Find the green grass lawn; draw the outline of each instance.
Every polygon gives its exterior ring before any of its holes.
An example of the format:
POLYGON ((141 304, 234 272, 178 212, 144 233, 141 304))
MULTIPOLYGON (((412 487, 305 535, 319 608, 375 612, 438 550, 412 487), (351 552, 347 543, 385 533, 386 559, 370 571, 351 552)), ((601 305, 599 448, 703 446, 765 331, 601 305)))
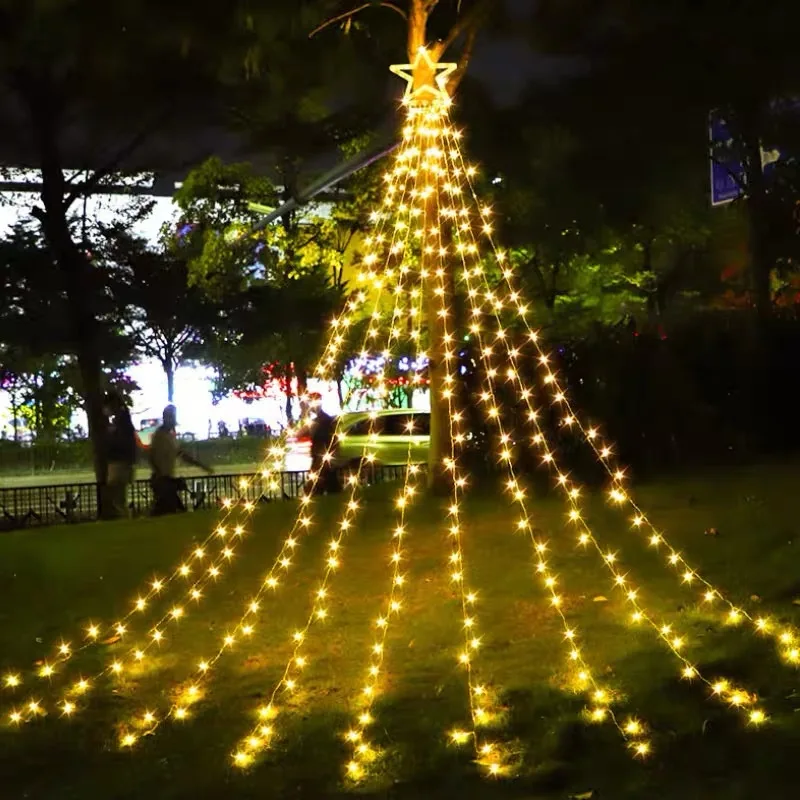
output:
MULTIPOLYGON (((302 541, 284 584, 262 604, 254 639, 220 659, 204 694, 185 722, 167 722, 129 751, 119 751, 119 726, 146 709, 164 712, 177 689, 234 623, 269 568, 298 506, 283 502, 258 511, 230 569, 178 623, 165 627, 167 638, 146 670, 120 680, 100 679, 80 712, 68 721, 53 714, 17 728, 6 723, 12 704, 34 697, 50 705, 65 680, 92 673, 145 639, 156 613, 133 619, 125 643, 98 645, 78 654, 49 683, 27 670, 62 638, 76 642, 89 621, 111 623, 125 613, 145 581, 164 574, 215 525, 211 514, 10 533, 0 538, 0 668, 27 669, 25 690, 0 690, 0 797, 11 800, 241 798, 321 798, 352 794, 377 798, 564 798, 594 789, 597 797, 672 800, 780 800, 798 797, 794 768, 800 740, 798 673, 780 660, 772 641, 721 623, 720 616, 696 606, 697 587, 686 588, 628 525, 629 514, 608 509, 598 497, 586 505, 593 530, 606 547, 616 550, 649 611, 686 635, 688 657, 709 677, 727 676, 758 695, 770 721, 757 731, 738 713, 714 700, 702 684, 680 679, 680 666, 647 629, 628 626, 630 610, 617 598, 596 555, 577 548, 562 505, 552 494, 535 499, 536 525, 551 538, 550 563, 559 574, 565 612, 581 636, 585 658, 618 696, 617 712, 641 717, 651 728, 652 755, 644 762, 633 758, 612 726, 584 722, 585 697, 566 690, 563 632, 534 573, 530 542, 514 530, 514 508, 489 490, 466 501, 464 528, 465 571, 479 595, 477 614, 483 645, 473 663, 478 680, 497 689, 504 713, 491 738, 507 748, 517 768, 511 778, 481 778, 469 747, 449 744, 447 732, 469 721, 464 669, 457 664, 462 614, 445 565, 450 548, 436 500, 425 500, 409 513, 403 613, 393 618, 387 637, 383 690, 374 708, 373 742, 383 750, 367 781, 355 788, 343 778, 350 751, 342 735, 352 723, 379 612, 390 579, 389 544, 395 514, 388 489, 367 490, 365 511, 345 540, 330 588, 329 618, 311 627, 306 643, 307 666, 295 695, 281 698, 274 745, 249 771, 233 768, 231 754, 255 723, 255 710, 280 679, 291 650, 290 632, 304 624, 340 507, 340 498, 320 500, 313 534, 302 541)), ((703 573, 744 607, 787 623, 796 622, 800 592, 800 517, 797 512, 800 466, 774 465, 669 480, 636 492, 655 522, 703 573), (721 532, 717 538, 702 535, 712 525, 721 532)), ((158 608, 169 609, 178 595, 166 591, 158 608)))

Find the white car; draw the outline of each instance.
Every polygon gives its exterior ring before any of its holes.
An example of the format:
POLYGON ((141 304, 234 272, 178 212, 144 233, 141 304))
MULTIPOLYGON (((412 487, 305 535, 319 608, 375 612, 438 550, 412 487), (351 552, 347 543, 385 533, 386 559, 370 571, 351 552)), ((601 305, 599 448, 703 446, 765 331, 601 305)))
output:
MULTIPOLYGON (((373 462, 376 466, 405 465, 410 457, 412 464, 427 461, 430 438, 430 416, 428 412, 411 409, 387 409, 374 412, 360 412, 346 413, 337 418, 336 441, 333 450, 333 467, 354 467, 359 464, 366 448, 376 455, 373 462)), ((307 471, 311 464, 311 439, 306 431, 288 437, 284 467, 285 471, 307 471)))

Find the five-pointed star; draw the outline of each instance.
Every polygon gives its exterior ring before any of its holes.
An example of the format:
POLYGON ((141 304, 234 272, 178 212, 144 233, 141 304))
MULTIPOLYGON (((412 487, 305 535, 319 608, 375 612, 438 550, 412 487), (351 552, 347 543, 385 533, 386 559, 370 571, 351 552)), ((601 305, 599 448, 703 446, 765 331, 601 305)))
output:
POLYGON ((457 63, 440 63, 434 62, 428 50, 424 47, 420 47, 416 57, 414 63, 393 65, 389 68, 392 72, 407 81, 407 87, 404 99, 415 99, 423 94, 430 94, 435 99, 450 99, 447 90, 447 83, 450 76, 459 68, 457 63), (415 75, 420 68, 433 75, 437 88, 429 85, 423 85, 414 90, 415 75))

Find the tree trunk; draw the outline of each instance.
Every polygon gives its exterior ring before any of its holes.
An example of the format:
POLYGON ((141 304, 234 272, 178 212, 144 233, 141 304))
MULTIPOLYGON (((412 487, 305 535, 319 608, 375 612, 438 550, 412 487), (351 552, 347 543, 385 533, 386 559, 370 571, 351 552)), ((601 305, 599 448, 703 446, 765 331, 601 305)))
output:
POLYGON ((290 427, 294 425, 294 419, 292 403, 293 395, 291 384, 291 379, 287 377, 284 390, 285 396, 285 412, 287 420, 287 425, 290 427))
MULTIPOLYGON (((426 316, 430 342, 428 351, 429 359, 428 373, 429 377, 430 407, 430 444, 428 454, 428 487, 436 494, 449 492, 451 485, 451 474, 444 466, 444 460, 451 457, 452 443, 450 432, 451 417, 449 401, 442 394, 447 372, 447 365, 445 360, 446 344, 444 340, 445 323, 438 313, 441 304, 451 299, 447 297, 438 298, 434 293, 432 284, 426 288, 426 316)), ((448 269, 449 277, 452 278, 452 272, 448 269)))
POLYGON ((301 367, 299 368, 295 367, 295 374, 297 382, 297 393, 298 397, 305 397, 308 392, 308 373, 306 369, 301 367))
POLYGON ((741 132, 744 158, 746 189, 746 207, 750 239, 750 286, 755 313, 758 339, 763 342, 767 336, 772 315, 771 275, 774 264, 770 242, 768 211, 766 201, 766 188, 762 163, 761 148, 758 125, 753 113, 743 115, 741 132))
MULTIPOLYGON (((444 339, 447 323, 438 314, 441 306, 452 309, 452 301, 454 296, 452 266, 445 260, 439 260, 422 255, 421 268, 427 269, 428 277, 425 287, 424 307, 429 339, 428 357, 430 362, 428 367, 430 402, 430 442, 428 454, 428 487, 435 494, 448 493, 452 485, 452 473, 446 469, 444 461, 451 457, 452 448, 450 403, 442 394, 448 369, 445 356, 447 346, 444 339), (440 266, 446 271, 442 279, 446 295, 440 298, 434 293, 440 282, 434 275, 440 266)), ((422 0, 412 0, 409 12, 407 42, 409 61, 413 64, 420 48, 427 45, 427 23, 430 12, 422 0)), ((425 201, 424 214, 424 228, 439 224, 437 198, 434 191, 425 201)), ((418 69, 414 75, 414 90, 434 85, 434 78, 429 69, 418 69)))
POLYGON ((168 359, 162 363, 165 373, 167 381, 167 386, 168 404, 174 404, 174 395, 175 373, 174 363, 172 359, 168 359))
POLYGON ((107 466, 106 440, 107 434, 107 421, 104 411, 104 397, 102 363, 97 347, 98 329, 94 313, 92 267, 85 255, 73 241, 67 218, 68 210, 65 205, 66 185, 60 158, 54 115, 50 97, 46 93, 30 105, 33 126, 38 139, 42 181, 41 199, 45 209, 38 214, 49 249, 63 275, 69 306, 71 327, 88 424, 88 433, 92 443, 94 471, 98 485, 98 510, 103 515, 107 466))
POLYGON ((19 415, 19 406, 17 402, 17 394, 16 390, 12 390, 11 395, 11 407, 13 418, 13 438, 15 443, 19 443, 20 439, 19 420, 18 413, 19 415))
POLYGON ((749 282, 754 314, 749 356, 750 361, 748 395, 749 415, 761 441, 770 441, 776 432, 771 404, 771 326, 773 313, 771 286, 771 277, 774 260, 770 237, 766 190, 761 155, 761 149, 757 116, 751 113, 743 115, 742 138, 746 185, 745 205, 749 227, 750 263, 749 282))
POLYGON ((344 411, 345 400, 344 393, 343 385, 343 380, 341 376, 339 376, 336 381, 336 385, 340 410, 344 411))

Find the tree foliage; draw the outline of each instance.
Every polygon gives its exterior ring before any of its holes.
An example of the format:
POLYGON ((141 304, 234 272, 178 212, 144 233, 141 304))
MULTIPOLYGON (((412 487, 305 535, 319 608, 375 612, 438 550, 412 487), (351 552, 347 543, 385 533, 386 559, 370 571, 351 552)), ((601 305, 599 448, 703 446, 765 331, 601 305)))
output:
POLYGON ((155 246, 135 235, 124 225, 99 226, 102 237, 100 248, 103 265, 113 282, 113 292, 121 317, 126 320, 126 329, 140 358, 153 358, 161 365, 166 377, 168 402, 173 402, 175 372, 182 366, 202 357, 205 342, 221 310, 199 287, 191 282, 188 263, 170 244, 173 237, 165 231, 161 242, 155 246))

